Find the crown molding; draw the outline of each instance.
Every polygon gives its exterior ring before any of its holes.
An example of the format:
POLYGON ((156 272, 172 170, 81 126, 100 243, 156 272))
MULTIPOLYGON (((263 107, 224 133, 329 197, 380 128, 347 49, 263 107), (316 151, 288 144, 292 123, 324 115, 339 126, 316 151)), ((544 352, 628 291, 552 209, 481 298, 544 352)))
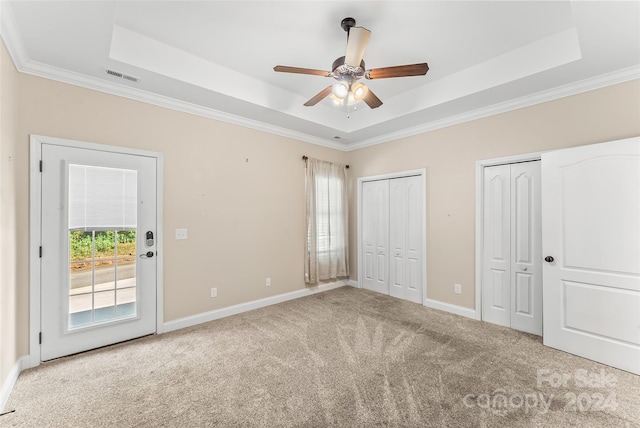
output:
POLYGON ((8 51, 16 67, 20 71, 20 66, 28 61, 28 56, 21 37, 20 37, 13 14, 8 2, 0 1, 0 36, 3 40, 8 51))
MULTIPOLYGON (((634 66, 527 96, 439 120, 429 122, 413 127, 381 135, 353 143, 341 143, 317 137, 300 132, 208 108, 130 87, 106 81, 29 60, 26 64, 16 64, 16 68, 21 72, 70 84, 154 105, 229 123, 329 148, 347 152, 386 143, 440 129, 453 126, 574 95, 633 80, 640 79, 640 66, 634 66)), ((11 58, 25 58, 19 51, 11 58)))
POLYGON ((345 151, 352 151, 405 138, 471 121, 488 117, 539 104, 630 81, 640 79, 640 64, 609 73, 551 89, 490 106, 416 126, 399 131, 378 136, 349 145, 345 151))
POLYGON ((142 102, 236 125, 309 143, 343 151, 345 150, 345 144, 262 122, 183 101, 100 79, 34 61, 31 60, 23 44, 14 19, 11 9, 6 2, 0 2, 0 34, 17 70, 20 72, 114 95, 142 102))
POLYGON ((0 1, 0 34, 16 67, 19 72, 53 80, 167 108, 212 119, 333 149, 348 152, 375 145, 392 142, 401 139, 483 118, 492 116, 550 101, 633 80, 640 79, 640 65, 634 66, 519 98, 439 120, 431 121, 417 126, 351 143, 342 143, 235 115, 116 83, 100 79, 33 61, 29 57, 21 38, 8 3, 0 1))
POLYGON ((142 90, 114 83, 29 60, 27 64, 20 65, 16 64, 18 71, 28 74, 94 90, 101 92, 174 110, 228 123, 293 139, 334 149, 345 150, 344 144, 334 142, 296 131, 209 108, 142 90))

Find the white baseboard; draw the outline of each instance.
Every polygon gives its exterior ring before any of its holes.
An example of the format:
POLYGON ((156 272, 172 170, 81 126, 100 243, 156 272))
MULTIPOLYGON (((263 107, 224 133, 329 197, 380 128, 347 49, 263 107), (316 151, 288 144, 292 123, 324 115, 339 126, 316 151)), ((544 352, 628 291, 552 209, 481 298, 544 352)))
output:
POLYGON ((470 318, 477 319, 476 310, 464 307, 443 302, 435 300, 429 299, 425 299, 425 306, 431 308, 448 312, 470 318))
POLYGON ((346 280, 346 285, 351 286, 356 288, 360 288, 359 287, 358 281, 352 280, 348 280, 347 282, 346 280))
POLYGON ((17 360, 9 372, 8 376, 4 382, 0 391, 0 413, 4 412, 7 402, 15 384, 21 371, 29 367, 29 356, 23 356, 17 360))
POLYGON ((272 305, 334 289, 345 286, 345 281, 338 281, 332 283, 324 284, 295 291, 252 301, 195 315, 182 318, 170 321, 164 323, 164 333, 211 321, 272 305))

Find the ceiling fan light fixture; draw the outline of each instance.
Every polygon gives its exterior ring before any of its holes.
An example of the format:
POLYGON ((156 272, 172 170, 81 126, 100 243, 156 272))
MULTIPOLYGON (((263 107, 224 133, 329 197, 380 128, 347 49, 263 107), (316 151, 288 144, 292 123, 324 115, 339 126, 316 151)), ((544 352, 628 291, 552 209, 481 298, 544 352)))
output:
POLYGON ((367 86, 361 83, 357 83, 352 86, 352 91, 353 97, 356 102, 361 100, 367 95, 368 91, 368 90, 367 86))
POLYGON ((361 100, 362 99, 357 99, 353 91, 351 91, 343 98, 339 98, 334 94, 333 93, 330 97, 334 104, 334 105, 338 106, 342 106, 346 105, 351 106, 355 105, 357 102, 361 100))
POLYGON ((349 92, 349 87, 347 83, 343 81, 334 84, 333 89, 333 93, 336 97, 340 99, 344 99, 348 96, 349 92))

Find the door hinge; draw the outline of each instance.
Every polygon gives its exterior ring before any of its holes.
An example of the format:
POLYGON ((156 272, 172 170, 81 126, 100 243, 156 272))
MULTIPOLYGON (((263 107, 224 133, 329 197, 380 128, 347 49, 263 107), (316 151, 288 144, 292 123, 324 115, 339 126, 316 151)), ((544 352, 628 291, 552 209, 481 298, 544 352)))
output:
POLYGON ((39 249, 39 257, 42 258, 42 252, 43 254, 42 246, 40 246, 39 249))
POLYGON ((39 344, 42 344, 42 332, 40 332, 39 335, 39 344))
POLYGON ((43 162, 41 159, 39 162, 39 172, 42 172, 43 170, 43 162))

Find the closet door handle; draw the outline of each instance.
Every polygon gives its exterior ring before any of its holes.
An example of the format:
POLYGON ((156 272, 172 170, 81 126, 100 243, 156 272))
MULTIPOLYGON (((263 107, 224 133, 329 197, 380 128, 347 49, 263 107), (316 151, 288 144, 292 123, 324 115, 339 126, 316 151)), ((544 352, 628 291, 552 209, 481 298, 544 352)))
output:
POLYGON ((551 256, 546 256, 544 260, 549 263, 552 263, 554 260, 555 259, 551 256))

